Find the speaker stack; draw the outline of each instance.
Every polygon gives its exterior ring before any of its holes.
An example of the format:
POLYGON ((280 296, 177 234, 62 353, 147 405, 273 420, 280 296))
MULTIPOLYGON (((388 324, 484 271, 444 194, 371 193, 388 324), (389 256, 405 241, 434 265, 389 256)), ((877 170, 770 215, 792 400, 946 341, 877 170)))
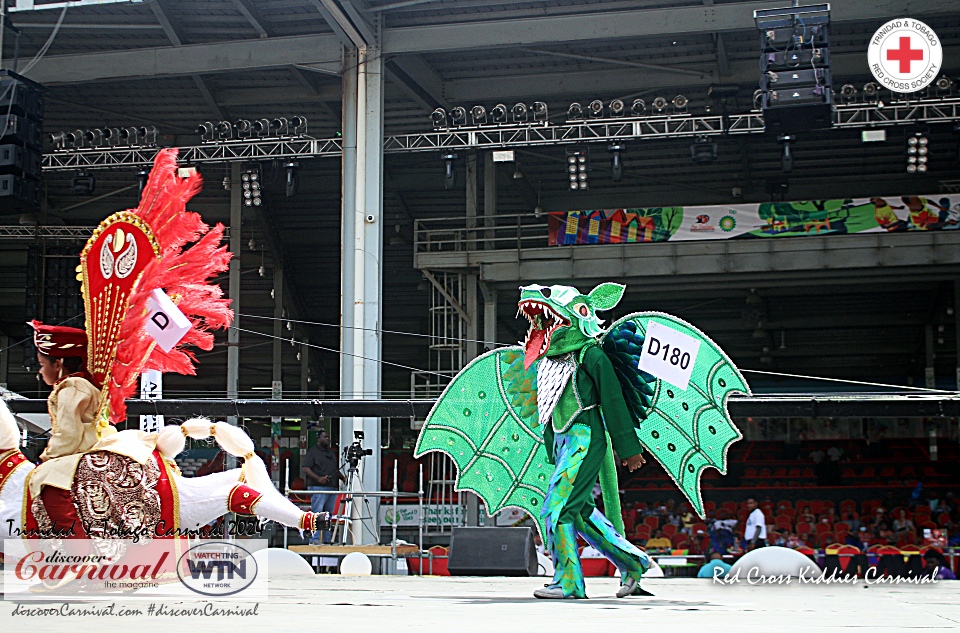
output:
POLYGON ((536 576, 538 572, 538 561, 531 528, 465 528, 453 528, 448 564, 449 573, 454 576, 536 576))
POLYGON ((755 22, 760 32, 762 109, 766 131, 781 135, 807 130, 831 127, 833 98, 831 90, 829 4, 754 11, 755 22))
POLYGON ((42 136, 44 109, 44 90, 42 86, 9 70, 0 70, 0 199, 5 209, 29 211, 36 211, 40 205, 40 191, 42 136))

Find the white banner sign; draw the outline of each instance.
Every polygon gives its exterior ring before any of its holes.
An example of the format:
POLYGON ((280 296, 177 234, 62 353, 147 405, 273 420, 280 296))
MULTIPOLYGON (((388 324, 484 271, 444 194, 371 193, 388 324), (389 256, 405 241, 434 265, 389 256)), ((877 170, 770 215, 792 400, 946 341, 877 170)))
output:
MULTIPOLYGON (((147 370, 142 373, 141 378, 141 388, 140 395, 141 399, 162 399, 162 373, 155 370, 147 370)), ((142 415, 140 418, 140 430, 144 432, 151 433, 159 432, 164 427, 164 416, 160 415, 142 415)))
POLYGON ((661 323, 650 321, 647 328, 645 345, 638 364, 639 369, 653 375, 674 385, 681 390, 686 390, 699 351, 700 341, 690 336, 661 323))
MULTIPOLYGON (((425 525, 434 526, 462 526, 464 522, 463 509, 460 505, 440 504, 423 505, 425 516, 425 525)), ((390 526, 395 525, 405 527, 415 527, 419 525, 420 514, 418 505, 407 504, 398 506, 395 514, 392 505, 380 505, 380 526, 390 526)))

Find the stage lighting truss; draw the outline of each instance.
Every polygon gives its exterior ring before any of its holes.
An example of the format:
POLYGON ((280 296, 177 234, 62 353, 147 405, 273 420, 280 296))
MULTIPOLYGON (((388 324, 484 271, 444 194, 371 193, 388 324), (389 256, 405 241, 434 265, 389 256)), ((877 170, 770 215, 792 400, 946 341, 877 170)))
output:
POLYGON ((918 173, 923 174, 927 172, 928 167, 929 139, 922 132, 918 132, 913 135, 908 137, 906 143, 906 151, 907 157, 906 168, 906 172, 912 174, 918 173))
POLYGON ((588 164, 587 151, 585 147, 580 147, 567 150, 567 171, 570 190, 584 190, 588 189, 588 164))
POLYGON ((262 184, 261 171, 258 164, 249 164, 243 166, 240 177, 241 181, 241 190, 243 205, 249 207, 260 207, 262 204, 262 184))
POLYGON ((299 115, 288 118, 280 117, 272 119, 263 118, 251 121, 246 119, 241 119, 234 122, 225 121, 214 122, 208 121, 201 124, 196 128, 202 143, 214 143, 219 144, 240 141, 255 138, 297 138, 307 136, 307 118, 299 115))
POLYGON ((71 132, 55 132, 47 137, 56 152, 123 147, 147 148, 156 147, 158 139, 158 129, 152 125, 143 127, 79 129, 71 132))
MULTIPOLYGON (((586 143, 632 142, 648 139, 687 138, 691 141, 702 136, 757 134, 766 131, 761 111, 705 115, 656 113, 649 102, 642 103, 644 115, 638 116, 641 105, 635 101, 630 116, 572 119, 558 124, 504 121, 459 129, 451 127, 418 133, 392 135, 384 138, 384 153, 444 152, 546 146, 581 146, 586 143)), ((250 137, 229 141, 180 146, 180 159, 191 164, 240 162, 335 157, 342 156, 342 137, 269 139, 269 119, 251 120, 250 137)), ((954 96, 906 101, 880 101, 869 86, 860 90, 864 100, 877 99, 874 103, 835 104, 833 115, 833 128, 855 130, 926 125, 934 123, 960 123, 960 97, 954 96)), ((43 154, 43 170, 48 171, 74 171, 81 169, 151 166, 156 150, 145 147, 127 147, 131 135, 118 128, 101 128, 106 148, 87 148, 83 130, 55 133, 48 137, 55 151, 43 154), (80 147, 73 146, 78 131, 80 147)), ((138 130, 137 141, 148 142, 151 136, 138 130)), ((504 107, 508 119, 513 115, 513 108, 504 107)))

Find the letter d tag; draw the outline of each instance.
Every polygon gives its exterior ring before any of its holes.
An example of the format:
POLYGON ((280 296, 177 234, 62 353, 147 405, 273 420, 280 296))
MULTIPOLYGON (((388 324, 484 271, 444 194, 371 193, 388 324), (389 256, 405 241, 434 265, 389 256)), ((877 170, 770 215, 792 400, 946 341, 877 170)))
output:
POLYGON ((150 335, 165 352, 169 352, 186 334, 190 329, 191 323, 170 299, 162 289, 155 289, 151 294, 148 300, 148 315, 145 327, 146 332, 150 335))
POLYGON ((695 364, 701 341, 668 326, 651 320, 647 325, 646 338, 638 365, 639 369, 672 384, 681 390, 686 390, 695 364))

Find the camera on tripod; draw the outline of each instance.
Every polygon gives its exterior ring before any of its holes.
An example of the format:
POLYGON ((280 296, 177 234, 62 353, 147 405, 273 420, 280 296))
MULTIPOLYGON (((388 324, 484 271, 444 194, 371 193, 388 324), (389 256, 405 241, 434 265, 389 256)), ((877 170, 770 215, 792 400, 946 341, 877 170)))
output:
POLYGON ((372 449, 363 449, 362 442, 365 433, 361 430, 355 430, 354 433, 356 440, 345 449, 345 458, 349 463, 349 469, 356 469, 359 463, 363 457, 374 454, 372 449))

